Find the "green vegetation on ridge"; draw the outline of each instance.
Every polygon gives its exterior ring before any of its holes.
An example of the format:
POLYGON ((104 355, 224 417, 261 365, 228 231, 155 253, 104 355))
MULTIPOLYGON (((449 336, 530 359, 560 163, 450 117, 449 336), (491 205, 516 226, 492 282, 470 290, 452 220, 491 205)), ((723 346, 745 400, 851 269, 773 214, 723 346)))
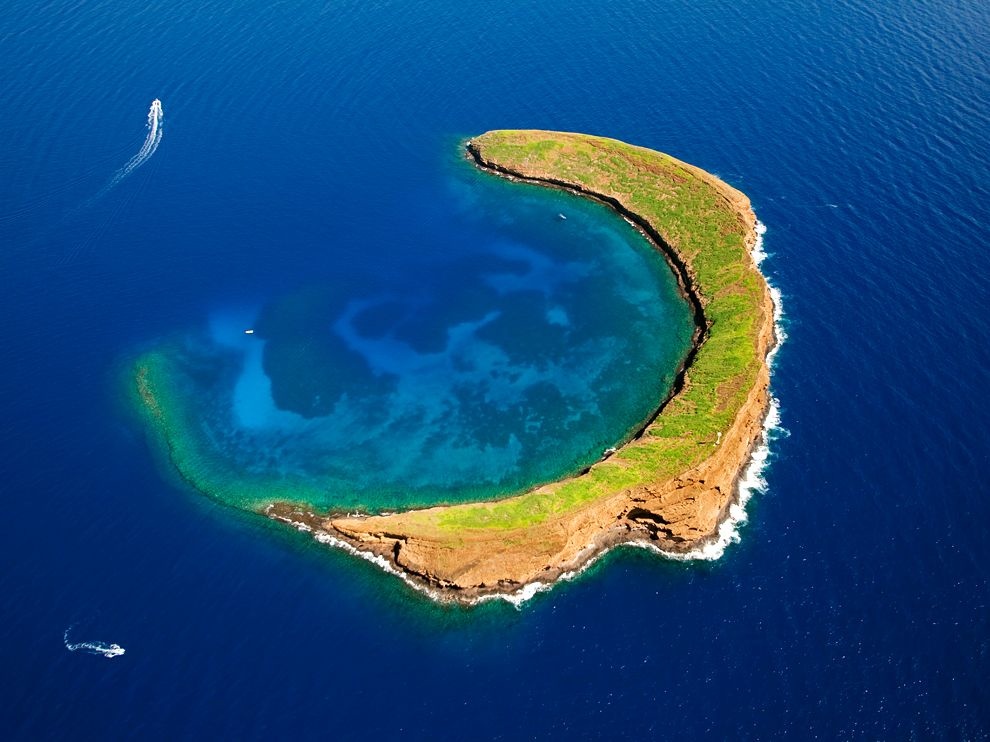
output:
MULTIPOLYGON (((763 363, 758 342, 763 319, 765 284, 746 251, 753 224, 747 220, 748 200, 706 173, 659 152, 600 137, 543 131, 492 131, 472 141, 471 146, 487 164, 537 180, 558 182, 610 198, 651 226, 687 267, 693 289, 701 299, 708 332, 687 373, 684 387, 641 436, 586 473, 502 500, 415 510, 400 514, 404 530, 443 535, 446 546, 457 546, 459 531, 517 529, 535 525, 636 485, 667 480, 695 467, 711 455, 720 433, 724 435, 754 385, 763 363)), ((225 502, 238 502, 247 509, 259 510, 273 501, 303 502, 318 495, 311 484, 294 477, 231 477, 229 471, 217 471, 213 461, 200 453, 187 434, 196 424, 176 398, 168 354, 155 350, 140 357, 134 367, 136 391, 145 412, 166 443, 171 461, 188 483, 225 502)))
POLYGON ((617 200, 624 208, 648 222, 689 268, 694 288, 701 296, 709 331, 688 373, 686 385, 642 436, 584 475, 502 501, 452 507, 422 514, 416 525, 443 529, 509 529, 527 527, 639 483, 668 479, 704 461, 720 434, 726 431, 751 390, 763 361, 757 351, 757 339, 763 308, 764 284, 747 253, 747 237, 752 226, 742 221, 737 207, 708 175, 664 154, 600 137, 555 132, 506 130, 489 132, 471 142, 486 163, 533 178, 558 181, 617 200))

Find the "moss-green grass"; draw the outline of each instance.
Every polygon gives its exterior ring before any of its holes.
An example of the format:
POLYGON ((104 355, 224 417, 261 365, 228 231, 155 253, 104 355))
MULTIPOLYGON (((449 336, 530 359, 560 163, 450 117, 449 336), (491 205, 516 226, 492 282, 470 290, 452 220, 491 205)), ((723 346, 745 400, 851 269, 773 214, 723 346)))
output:
POLYGON ((542 131, 492 131, 472 141, 486 161, 514 171, 563 182, 615 198, 629 211, 645 219, 691 268, 695 290, 701 295, 710 330, 688 373, 687 384, 649 428, 645 435, 584 475, 501 501, 458 506, 424 512, 414 519, 417 526, 444 531, 464 529, 508 529, 528 527, 634 485, 674 477, 709 457, 719 433, 726 431, 751 390, 764 359, 759 356, 757 339, 763 310, 764 283, 747 253, 748 225, 709 177, 665 154, 598 137, 542 131))
MULTIPOLYGON (((448 506, 399 514, 403 529, 442 534, 444 543, 455 547, 462 532, 530 527, 636 485, 671 478, 702 462, 711 453, 719 432, 725 433, 752 387, 763 362, 756 343, 763 309, 764 283, 747 254, 748 226, 710 177, 666 155, 613 140, 585 135, 534 131, 494 131, 472 140, 487 160, 506 168, 560 181, 617 199, 627 210, 646 220, 690 267, 710 330, 688 373, 686 386, 668 405, 642 436, 585 474, 500 501, 448 506)), ((216 471, 211 459, 202 455, 190 432, 196 423, 169 383, 174 374, 167 352, 155 351, 142 355, 135 364, 135 390, 150 421, 165 441, 172 464, 192 486, 224 502, 239 502, 249 510, 277 500, 306 501, 307 482, 274 478, 231 477, 230 471, 216 471)))

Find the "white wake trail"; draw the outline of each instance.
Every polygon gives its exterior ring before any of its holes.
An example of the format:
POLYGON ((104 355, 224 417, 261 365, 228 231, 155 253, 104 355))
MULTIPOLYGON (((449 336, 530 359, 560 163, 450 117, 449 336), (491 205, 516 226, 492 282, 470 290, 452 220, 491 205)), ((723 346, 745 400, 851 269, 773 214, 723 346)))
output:
POLYGON ((155 99, 152 103, 148 115, 148 135, 140 150, 118 173, 118 178, 123 178, 150 158, 156 150, 161 140, 163 112, 160 99, 155 99))
POLYGON ((71 627, 64 632, 63 638, 65 646, 68 650, 73 652, 80 651, 91 654, 101 655, 108 658, 111 658, 123 655, 126 650, 116 643, 108 643, 99 641, 72 643, 68 640, 71 627))
POLYGON ((148 134, 139 151, 122 167, 90 202, 92 203, 98 200, 118 184, 132 172, 153 156, 161 141, 163 132, 163 108, 160 100, 156 98, 152 103, 149 110, 147 120, 148 134))

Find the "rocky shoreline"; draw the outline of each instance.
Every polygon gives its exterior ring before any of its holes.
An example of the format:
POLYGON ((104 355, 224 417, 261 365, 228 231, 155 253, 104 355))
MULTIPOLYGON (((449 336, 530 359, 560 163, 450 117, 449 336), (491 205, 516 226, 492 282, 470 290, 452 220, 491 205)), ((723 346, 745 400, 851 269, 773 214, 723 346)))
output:
MULTIPOLYGON (((762 289, 754 350, 761 363, 751 387, 727 429, 712 444, 712 454, 679 474, 658 481, 640 482, 522 528, 492 528, 438 529, 446 511, 460 506, 441 506, 386 515, 321 514, 295 503, 273 502, 263 510, 266 516, 312 533, 318 540, 343 548, 378 564, 436 599, 472 603, 492 597, 522 597, 584 569, 608 550, 622 544, 647 545, 672 555, 691 553, 714 541, 738 496, 740 480, 757 446, 765 442, 765 424, 770 404, 768 356, 776 344, 773 298, 751 255, 758 238, 756 220, 747 197, 704 171, 668 157, 681 171, 690 173, 716 191, 739 220, 739 228, 745 232, 745 270, 759 273, 762 289)), ((707 298, 688 257, 663 236, 662 229, 626 204, 620 193, 598 192, 575 180, 569 180, 534 163, 506 162, 489 155, 481 137, 466 144, 467 154, 480 169, 507 178, 566 190, 606 204, 642 233, 665 256, 694 314, 695 330, 691 346, 666 397, 626 447, 635 445, 690 383, 690 373, 696 357, 708 339, 711 323, 705 312, 707 298)), ((526 494, 553 496, 550 484, 526 494)), ((548 132, 555 137, 581 137, 548 132)), ((597 464, 577 477, 586 476, 597 464)))

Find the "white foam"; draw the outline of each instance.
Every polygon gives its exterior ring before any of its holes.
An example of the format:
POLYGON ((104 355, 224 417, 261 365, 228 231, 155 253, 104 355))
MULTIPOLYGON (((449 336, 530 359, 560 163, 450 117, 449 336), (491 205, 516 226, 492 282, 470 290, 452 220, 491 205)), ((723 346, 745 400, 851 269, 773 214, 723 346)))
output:
MULTIPOLYGON (((377 554, 354 547, 350 543, 321 530, 315 530, 306 524, 282 518, 278 518, 302 532, 312 533, 314 539, 320 543, 340 549, 349 554, 362 559, 397 577, 413 589, 439 602, 449 599, 449 595, 426 585, 393 566, 388 560, 377 554)), ((526 585, 517 591, 510 593, 501 593, 482 596, 466 601, 470 604, 474 605, 493 600, 503 600, 512 604, 518 608, 537 593, 550 589, 552 585, 539 582, 534 582, 526 585)))
POLYGON ((163 109, 160 99, 155 99, 150 106, 147 118, 148 134, 140 149, 123 167, 119 169, 101 191, 87 203, 91 204, 98 200, 118 184, 132 172, 146 162, 156 151, 161 141, 163 133, 163 109))
MULTIPOLYGON (((777 398, 771 397, 762 427, 761 437, 740 479, 736 499, 729 506, 727 516, 719 526, 714 539, 689 552, 673 552, 664 550, 651 543, 639 541, 621 543, 617 547, 644 548, 655 552, 668 559, 678 561, 713 561, 722 557, 729 546, 742 540, 738 529, 747 521, 746 505, 755 493, 765 491, 767 486, 764 472, 769 462, 771 442, 775 433, 787 433, 781 425, 780 404, 777 398)), ((506 601, 518 609, 538 594, 552 589, 557 582, 574 580, 612 550, 604 549, 591 556, 578 569, 563 573, 552 583, 537 581, 531 582, 512 592, 487 594, 468 600, 469 604, 475 605, 495 600, 506 601)), ((426 586, 396 568, 386 558, 356 548, 347 542, 321 531, 314 531, 314 538, 322 543, 334 546, 372 563, 403 580, 410 587, 441 602, 449 597, 438 590, 426 586)), ((767 280, 772 301, 776 343, 767 356, 766 360, 772 379, 775 357, 787 336, 782 326, 783 311, 780 291, 767 280)), ((756 238, 750 253, 757 267, 767 258, 763 237, 767 230, 762 222, 757 221, 755 226, 756 238)), ((301 531, 313 531, 308 525, 292 523, 301 531)), ((589 544, 588 551, 594 551, 594 546, 589 544)))
POLYGON ((69 634, 72 627, 65 630, 63 637, 65 648, 73 652, 81 651, 85 653, 100 655, 108 658, 112 658, 123 655, 126 650, 116 643, 109 643, 98 641, 73 643, 69 641, 69 634))
MULTIPOLYGON (((387 572, 399 578, 408 585, 417 591, 427 595, 437 601, 443 601, 446 597, 438 591, 415 580, 405 573, 397 569, 385 558, 379 555, 356 548, 347 542, 324 531, 316 531, 312 533, 318 542, 338 548, 352 555, 363 559, 377 566, 387 572)), ((306 526, 299 530, 311 530, 306 526)))
MULTIPOLYGON (((515 592, 502 594, 493 594, 479 597, 470 602, 475 605, 492 600, 503 600, 513 605, 515 608, 520 609, 523 604, 531 599, 539 593, 548 591, 553 587, 553 583, 545 583, 537 581, 525 585, 515 592)), ((561 579, 566 579, 562 574, 561 579)))
MULTIPOLYGON (((741 540, 738 528, 747 521, 746 505, 755 493, 766 491, 767 483, 763 474, 769 462, 771 440, 775 432, 787 432, 782 428, 779 399, 771 397, 761 431, 761 437, 739 482, 736 500, 730 506, 726 517, 720 525, 714 539, 696 549, 682 553, 665 551, 649 543, 634 544, 652 549, 669 559, 680 561, 713 561, 722 557, 728 546, 741 540)), ((766 360, 772 379, 775 357, 787 336, 782 326, 783 314, 781 292, 767 281, 773 305, 775 344, 768 354, 766 360)), ((764 247, 764 237, 766 226, 757 220, 755 228, 756 237, 750 254, 758 267, 767 257, 764 247)))
POLYGON ((758 267, 767 256, 763 248, 764 240, 763 236, 766 232, 766 226, 761 222, 757 221, 755 227, 756 238, 751 253, 753 259, 758 267))
POLYGON ((693 550, 686 552, 668 552, 648 543, 635 544, 642 547, 654 549, 668 559, 679 561, 713 561, 722 557, 729 545, 740 542, 739 527, 747 521, 746 505, 755 493, 765 491, 767 483, 763 475, 769 460, 770 448, 770 432, 780 427, 779 401, 775 398, 771 399, 762 429, 761 438, 739 482, 736 500, 729 507, 727 515, 720 525, 714 539, 693 550))
MULTIPOLYGON (((569 582, 574 580, 590 568, 612 550, 605 549, 592 554, 584 561, 580 567, 574 570, 561 573, 555 581, 550 583, 539 581, 532 582, 511 593, 496 593, 477 597, 469 602, 474 605, 494 600, 502 600, 511 604, 517 609, 521 609, 522 605, 538 594, 549 591, 560 582, 569 582)), ((594 545, 589 545, 586 550, 588 553, 596 551, 594 545)), ((617 546, 624 546, 628 544, 620 544, 617 546)))
MULTIPOLYGON (((781 426, 780 404, 777 398, 771 397, 762 427, 760 442, 755 448, 738 484, 737 498, 729 507, 727 516, 720 525, 714 539, 689 552, 672 552, 664 550, 648 542, 629 542, 619 545, 650 549, 669 559, 679 561, 713 561, 722 557, 729 546, 742 540, 738 529, 747 521, 746 505, 755 493, 766 491, 767 484, 764 474, 769 462, 771 441, 775 432, 787 433, 781 426)), ((773 306, 774 328, 776 343, 767 356, 766 361, 772 378, 775 357, 787 336, 782 326, 783 311, 781 292, 767 280, 773 306)), ((500 597, 518 606, 538 593, 549 589, 553 586, 537 581, 514 593, 489 597, 500 597)), ((756 238, 750 254, 758 267, 767 257, 764 247, 764 236, 767 230, 762 222, 757 221, 755 227, 756 238)), ((604 550, 588 561, 578 570, 562 574, 560 580, 572 580, 589 568, 609 551, 604 550)))

